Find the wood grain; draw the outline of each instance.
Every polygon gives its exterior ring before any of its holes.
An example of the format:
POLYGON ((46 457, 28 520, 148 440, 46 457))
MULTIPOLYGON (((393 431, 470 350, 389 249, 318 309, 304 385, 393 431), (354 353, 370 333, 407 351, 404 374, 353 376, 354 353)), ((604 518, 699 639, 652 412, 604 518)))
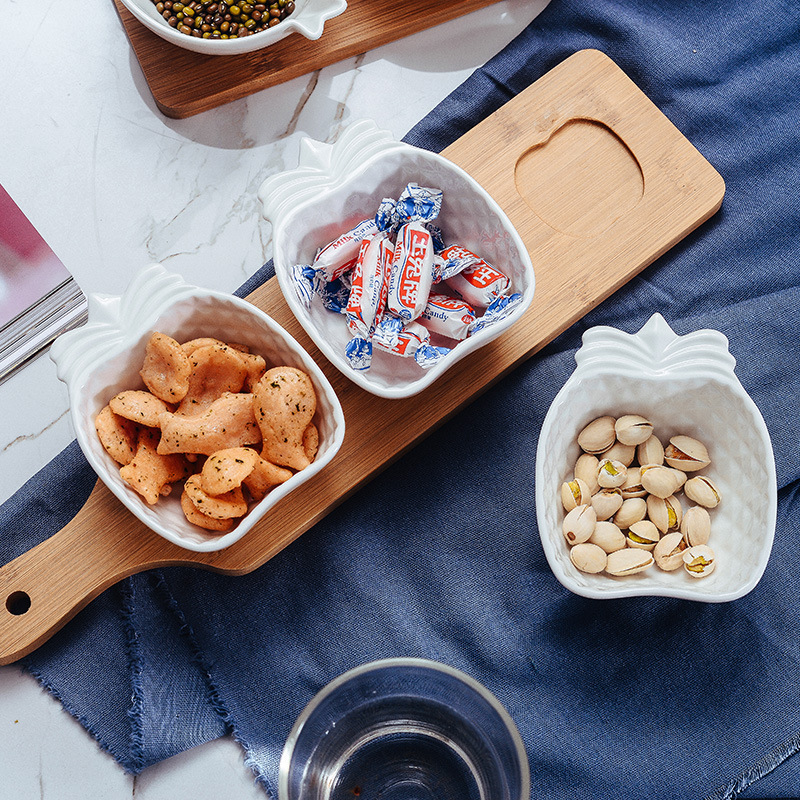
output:
POLYGON ((422 394, 403 400, 387 400, 364 392, 329 364, 306 335, 284 301, 276 280, 271 280, 247 297, 295 336, 327 374, 343 405, 347 431, 341 450, 328 468, 285 498, 241 540, 221 552, 196 553, 179 548, 148 530, 99 482, 79 514, 55 536, 0 569, 0 665, 14 661, 40 645, 99 593, 125 576, 153 567, 186 564, 238 576, 261 566, 387 466, 502 377, 541 348, 714 213, 723 201, 724 181, 714 169, 609 58, 596 51, 582 51, 569 58, 444 151, 444 155, 471 173, 496 199, 512 219, 531 254, 537 276, 534 301, 522 319, 505 334, 462 361, 422 394), (22 614, 19 600, 28 597, 31 607, 22 614))
POLYGON ((341 15, 326 22, 322 37, 314 42, 296 33, 262 50, 236 56, 210 56, 191 52, 165 41, 139 23, 118 0, 114 1, 133 49, 158 108, 167 116, 175 118, 188 117, 363 53, 409 35, 493 4, 500 0, 456 0, 452 2, 437 0, 416 0, 413 4, 400 0, 349 0, 347 10, 341 15))

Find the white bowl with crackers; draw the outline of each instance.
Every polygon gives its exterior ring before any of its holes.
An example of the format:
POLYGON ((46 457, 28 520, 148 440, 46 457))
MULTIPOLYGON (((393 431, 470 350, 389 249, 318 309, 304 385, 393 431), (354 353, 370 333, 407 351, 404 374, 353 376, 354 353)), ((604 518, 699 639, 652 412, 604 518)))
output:
POLYGON ((709 602, 733 601, 751 591, 762 577, 772 549, 777 513, 777 486, 772 444, 762 416, 734 373, 735 362, 723 333, 706 329, 677 336, 658 313, 635 335, 602 325, 588 330, 576 355, 577 368, 555 398, 544 420, 537 448, 535 484, 537 523, 545 555, 556 578, 573 593, 598 599, 653 595, 709 602))
POLYGON ((97 474, 116 497, 148 527, 179 547, 204 552, 224 549, 243 537, 272 506, 329 465, 343 441, 345 425, 341 406, 330 383, 305 350, 277 323, 250 303, 234 296, 193 286, 156 264, 139 271, 122 296, 92 295, 89 300, 89 321, 85 326, 62 335, 51 347, 51 355, 69 392, 72 419, 80 447, 97 474))
POLYGON ((502 334, 524 314, 534 297, 535 275, 528 251, 505 212, 471 176, 443 156, 402 143, 367 119, 350 124, 332 145, 304 138, 297 168, 269 177, 259 190, 263 216, 273 224, 273 252, 276 275, 288 305, 316 345, 345 376, 370 393, 387 398, 407 398, 427 388, 462 359, 502 334), (387 269, 385 283, 371 271, 379 258, 368 245, 384 237, 387 269), (384 225, 382 208, 389 200, 393 223, 384 225), (379 299, 381 284, 389 299, 379 299), (376 300, 370 311, 365 296, 376 300), (407 233, 400 258, 402 231, 407 233), (364 359, 361 344, 371 348, 364 359))

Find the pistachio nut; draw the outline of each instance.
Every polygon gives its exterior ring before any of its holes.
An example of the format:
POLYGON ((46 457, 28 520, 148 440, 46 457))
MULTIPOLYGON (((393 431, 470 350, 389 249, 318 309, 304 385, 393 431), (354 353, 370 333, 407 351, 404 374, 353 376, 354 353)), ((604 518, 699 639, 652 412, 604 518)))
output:
POLYGON ((612 522, 608 521, 598 521, 589 540, 590 542, 599 546, 607 553, 611 553, 626 547, 626 537, 620 528, 612 522))
POLYGON ((630 467, 627 471, 626 481, 620 487, 623 498, 626 499, 640 497, 644 497, 647 493, 646 489, 641 484, 641 471, 639 467, 630 467))
POLYGON ((706 545, 696 545, 685 550, 682 556, 685 570, 693 577, 698 578, 706 577, 714 571, 716 564, 715 554, 711 548, 706 545))
POLYGON ((612 446, 616 437, 614 425, 616 420, 610 416, 604 416, 595 419, 586 426, 583 429, 578 436, 578 444, 585 452, 595 454, 600 453, 612 446))
POLYGON ((577 569, 585 573, 600 573, 606 568, 607 558, 606 552, 599 546, 591 543, 585 542, 576 545, 570 549, 570 560, 577 569))
POLYGON ((710 537, 711 522, 709 513, 706 509, 700 506, 694 506, 686 511, 680 526, 680 530, 688 545, 691 546, 703 545, 707 544, 710 537))
POLYGON ((649 520, 640 520, 629 527, 626 537, 628 546, 635 549, 653 550, 660 538, 660 533, 656 526, 649 520))
POLYGON ((597 493, 591 497, 591 504, 594 508, 596 512, 598 520, 608 520, 619 510, 623 502, 621 491, 617 488, 610 488, 608 489, 602 489, 597 493))
POLYGON ((655 562, 653 556, 649 551, 626 548, 613 552, 607 556, 606 572, 611 575, 618 576, 625 576, 634 574, 647 569, 655 562))
POLYGON ((613 517, 613 523, 623 529, 627 529, 633 524, 644 519, 647 513, 647 504, 644 498, 638 497, 624 499, 620 508, 613 517))
POLYGON ((631 465, 635 459, 636 449, 634 446, 626 445, 616 441, 613 445, 601 454, 603 458, 607 458, 621 462, 627 467, 631 465))
POLYGON ((574 477, 582 479, 587 484, 590 494, 596 493, 600 487, 597 481, 597 473, 599 465, 599 459, 595 456, 584 452, 578 459, 574 468, 574 477))
POLYGON ((665 571, 672 571, 677 569, 683 565, 683 553, 687 549, 687 545, 680 532, 674 532, 666 535, 660 539, 653 550, 653 554, 656 565, 661 569, 665 571))
POLYGON ((635 446, 643 443, 652 435, 653 429, 653 425, 645 417, 633 414, 629 414, 618 418, 615 425, 616 438, 622 443, 628 445, 635 446))
POLYGON ((660 466, 664 463, 664 448, 659 438, 655 435, 651 435, 646 441, 637 446, 637 460, 641 466, 651 465, 660 466))
POLYGON ((665 450, 665 460, 671 466, 686 471, 694 471, 702 469, 712 463, 707 450, 703 443, 691 437, 683 435, 678 435, 671 438, 665 450))
POLYGON ((648 519, 653 522, 662 534, 678 530, 681 524, 683 513, 682 507, 680 502, 676 496, 672 495, 666 498, 661 498, 654 495, 649 495, 646 502, 648 519))
POLYGON ((584 504, 575 507, 566 516, 562 524, 562 531, 567 541, 570 545, 588 541, 594 530, 597 520, 596 513, 590 504, 584 504))
POLYGON ((676 491, 683 487, 688 478, 687 474, 683 471, 679 469, 670 467, 666 467, 671 473, 674 477, 677 484, 676 491))
POLYGON ((648 493, 661 498, 665 498, 673 494, 678 488, 679 484, 678 480, 669 467, 659 466, 643 466, 640 471, 642 485, 648 493))
POLYGON ((708 476, 700 475, 687 480, 683 488, 685 494, 689 499, 706 508, 713 508, 717 506, 721 500, 721 496, 719 491, 713 482, 708 476))
POLYGON ((614 461, 604 457, 599 463, 597 477, 597 482, 601 488, 617 488, 622 486, 627 476, 627 469, 625 465, 618 461, 614 461))
POLYGON ((568 512, 578 506, 589 502, 591 494, 587 485, 583 480, 576 478, 572 480, 565 482, 561 485, 561 498, 564 509, 568 512))

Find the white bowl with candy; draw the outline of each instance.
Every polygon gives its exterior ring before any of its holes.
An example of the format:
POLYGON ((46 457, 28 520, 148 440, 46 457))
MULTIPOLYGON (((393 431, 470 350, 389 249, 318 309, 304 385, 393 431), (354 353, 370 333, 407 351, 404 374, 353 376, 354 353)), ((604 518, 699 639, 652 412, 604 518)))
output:
POLYGON ((338 398, 326 377, 301 345, 259 308, 238 297, 190 285, 158 264, 140 270, 122 296, 90 295, 88 324, 59 337, 50 349, 60 377, 68 386, 73 423, 82 452, 107 487, 140 521, 175 545, 202 552, 221 550, 239 540, 279 501, 325 468, 336 454, 344 438, 344 417, 338 398))
POLYGON ((274 263, 279 284, 290 308, 321 351, 345 375, 370 393, 387 398, 405 398, 424 390, 461 359, 503 333, 520 318, 533 300, 535 275, 527 249, 503 210, 469 174, 442 156, 399 142, 367 119, 349 125, 332 145, 303 139, 298 168, 266 179, 259 192, 264 217, 273 223, 274 263))

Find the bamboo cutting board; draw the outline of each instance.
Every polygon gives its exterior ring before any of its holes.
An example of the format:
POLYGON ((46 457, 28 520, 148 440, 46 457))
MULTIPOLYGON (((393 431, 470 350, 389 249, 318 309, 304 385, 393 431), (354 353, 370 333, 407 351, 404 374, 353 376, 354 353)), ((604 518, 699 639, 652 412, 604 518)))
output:
POLYGON ((158 108, 168 117, 185 118, 366 52, 401 38, 493 4, 500 0, 417 0, 412 4, 404 0, 348 0, 347 10, 341 15, 326 22, 322 37, 314 42, 296 33, 262 50, 236 56, 209 56, 188 51, 162 39, 143 26, 118 0, 114 0, 129 39, 158 108))
POLYGON ((322 367, 341 399, 347 427, 344 443, 331 465, 283 500, 242 539, 222 552, 196 553, 174 546, 145 527, 99 482, 79 514, 59 533, 0 569, 0 665, 12 662, 39 646, 101 591, 128 575, 147 569, 171 565, 192 565, 233 575, 245 574, 266 562, 366 482, 499 379, 537 351, 718 210, 724 194, 724 180, 608 57, 588 49, 567 59, 444 151, 445 155, 473 175, 505 209, 529 250, 536 270, 536 292, 531 308, 509 331, 459 363, 422 394, 403 400, 388 400, 366 393, 333 368, 313 345, 285 304, 276 280, 271 280, 247 297, 293 334, 322 367))

